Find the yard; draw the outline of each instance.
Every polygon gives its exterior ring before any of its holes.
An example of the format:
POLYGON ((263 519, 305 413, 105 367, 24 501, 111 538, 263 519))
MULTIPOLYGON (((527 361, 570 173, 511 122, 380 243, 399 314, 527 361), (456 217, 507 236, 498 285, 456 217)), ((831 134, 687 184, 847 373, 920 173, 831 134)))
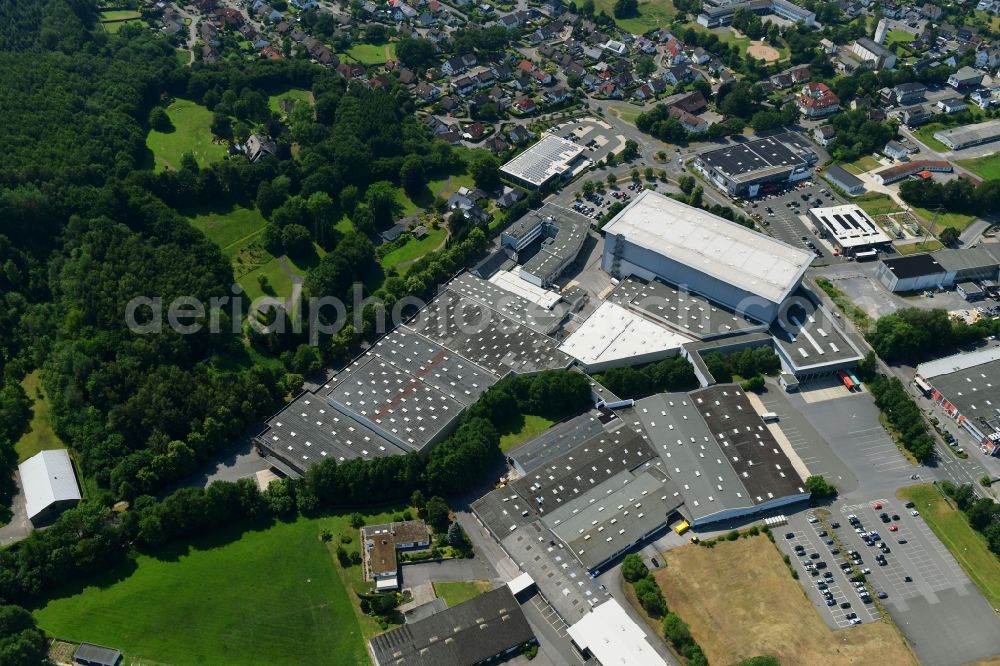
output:
POLYGON ((489 590, 490 586, 488 581, 472 581, 468 582, 436 582, 432 584, 436 595, 444 599, 450 609, 481 594, 489 590))
POLYGON ((919 253, 932 252, 942 249, 945 246, 939 241, 933 240, 922 241, 911 243, 901 243, 894 245, 894 249, 901 255, 906 255, 919 253))
POLYGON ((201 231, 213 242, 217 244, 228 258, 234 258, 243 247, 260 238, 266 225, 266 221, 256 209, 234 205, 211 209, 206 209, 187 212, 189 221, 193 226, 201 231))
POLYGON ((717 543, 712 549, 688 544, 663 553, 665 567, 654 572, 669 607, 686 622, 710 663, 729 664, 761 654, 773 655, 783 664, 823 664, 828 666, 871 663, 877 654, 875 661, 900 665, 917 663, 894 626, 884 623, 868 624, 832 632, 810 604, 798 582, 793 579, 774 545, 764 535, 717 543))
MULTIPOLYGON (((638 16, 624 19, 614 19, 618 26, 625 30, 634 34, 640 35, 655 29, 669 27, 671 21, 677 12, 671 0, 640 0, 638 4, 638 16)), ((594 5, 595 12, 603 11, 609 16, 613 16, 614 0, 595 0, 594 5)))
POLYGON ((956 163, 973 173, 987 180, 991 180, 1000 179, 1000 153, 994 153, 994 154, 973 159, 957 160, 956 163))
POLYGON ((412 239, 402 246, 385 255, 380 262, 384 269, 395 268, 403 273, 408 266, 429 253, 440 249, 446 241, 448 231, 443 228, 436 229, 428 228, 427 236, 420 240, 412 239))
POLYGON ((898 497, 914 502, 923 519, 959 563, 965 572, 976 584, 994 608, 1000 607, 1000 560, 990 551, 984 538, 970 527, 965 517, 944 498, 932 484, 904 487, 897 492, 898 497))
POLYGON ((248 298, 252 300, 266 296, 282 299, 286 299, 291 296, 293 283, 290 275, 284 270, 279 259, 273 257, 257 268, 239 277, 238 281, 245 291, 248 298), (265 277, 268 288, 266 293, 260 283, 260 277, 265 277))
POLYGON ((976 218, 972 215, 949 212, 942 210, 931 210, 924 208, 912 206, 911 209, 915 215, 929 223, 933 223, 935 233, 940 233, 944 227, 950 226, 955 228, 960 232, 965 230, 976 218))
POLYGON ((853 174, 861 174, 872 170, 881 168, 882 166, 879 162, 869 155, 866 155, 851 163, 842 164, 841 166, 853 174))
POLYGON ((329 663, 333 654, 338 664, 369 664, 360 625, 328 545, 319 539, 321 529, 349 529, 346 516, 285 522, 239 535, 239 527, 193 540, 192 545, 172 549, 153 556, 140 556, 133 566, 123 566, 34 611, 40 627, 53 637, 116 646, 126 654, 125 664, 141 660, 189 665, 293 663, 329 663))
POLYGON ((66 448, 66 446, 54 431, 50 419, 51 405, 49 397, 42 389, 39 370, 36 370, 25 376, 21 384, 29 399, 33 400, 32 409, 32 415, 28 432, 19 439, 15 446, 19 463, 41 451, 46 450, 66 448))
POLYGON ((313 97, 311 91, 299 88, 292 88, 282 93, 275 95, 269 96, 269 108, 276 113, 280 112, 278 104, 282 99, 289 99, 296 103, 305 103, 311 105, 313 104, 313 97))
POLYGON ((541 434, 555 423, 554 421, 540 416, 524 414, 524 422, 521 428, 515 432, 501 433, 500 446, 502 452, 506 452, 531 439, 541 434))
POLYGON ((106 22, 102 22, 101 25, 104 31, 110 34, 116 34, 126 25, 136 24, 141 27, 145 27, 147 26, 146 22, 140 19, 130 19, 128 20, 123 20, 106 22))
POLYGON ((339 55, 344 59, 351 60, 366 66, 373 65, 384 65, 388 60, 395 59, 396 56, 395 51, 396 47, 395 43, 391 42, 390 43, 377 45, 360 43, 352 45, 347 51, 339 55))
POLYGON ((889 30, 884 46, 890 49, 895 44, 905 44, 914 41, 916 37, 915 35, 904 30, 897 29, 889 30))
POLYGON ((133 10, 110 10, 100 12, 99 14, 101 22, 122 21, 141 18, 140 12, 133 10))
POLYGON ((214 143, 211 128, 212 113, 205 107, 188 100, 178 99, 167 107, 166 112, 174 127, 173 131, 165 133, 157 130, 151 130, 147 138, 147 145, 153 154, 156 162, 155 169, 160 171, 165 168, 178 169, 183 155, 191 152, 201 167, 226 156, 226 148, 220 143, 214 143))

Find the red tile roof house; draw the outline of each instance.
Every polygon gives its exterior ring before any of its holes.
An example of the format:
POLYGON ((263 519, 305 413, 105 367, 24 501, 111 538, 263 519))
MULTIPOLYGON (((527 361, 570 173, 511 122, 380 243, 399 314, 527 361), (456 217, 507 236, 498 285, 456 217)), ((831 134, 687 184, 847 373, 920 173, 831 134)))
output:
POLYGON ((839 110, 840 99, 826 84, 815 82, 805 84, 796 101, 801 113, 808 117, 820 117, 832 114, 839 110))
POLYGON ((525 96, 517 100, 514 104, 515 108, 523 114, 528 114, 533 113, 536 109, 535 102, 529 97, 525 96))

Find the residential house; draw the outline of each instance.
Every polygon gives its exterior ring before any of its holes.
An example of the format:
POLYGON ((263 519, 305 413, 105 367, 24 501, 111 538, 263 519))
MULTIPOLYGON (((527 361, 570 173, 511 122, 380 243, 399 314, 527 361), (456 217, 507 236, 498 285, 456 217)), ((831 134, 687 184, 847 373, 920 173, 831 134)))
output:
POLYGON ((984 110, 989 109, 994 103, 992 91, 988 89, 983 88, 973 91, 970 95, 970 100, 984 110))
POLYGON ((970 88, 979 86, 982 82, 985 73, 981 71, 967 66, 964 66, 949 77, 947 85, 957 90, 970 88))
MULTIPOLYGON (((701 91, 696 91, 687 92, 674 94, 664 99, 664 104, 669 107, 676 107, 693 114, 701 111, 708 105, 701 91)), ((665 87, 665 83, 658 79, 653 81, 654 85, 658 80, 665 87)))
POLYGON ((551 89, 543 94, 544 98, 551 103, 560 103, 572 98, 572 93, 564 87, 559 86, 551 89))
POLYGON ((462 73, 466 71, 466 67, 463 60, 460 56, 455 56, 448 59, 441 65, 441 71, 448 76, 454 76, 462 73))
POLYGON ((967 102, 962 97, 953 97, 937 101, 936 107, 947 114, 959 112, 968 108, 967 102))
POLYGON ((703 119, 677 107, 670 107, 669 111, 669 115, 677 119, 685 130, 689 132, 696 133, 706 131, 709 127, 709 123, 703 119))
POLYGON ((703 65, 711 60, 711 55, 701 47, 698 47, 692 52, 691 59, 694 63, 699 65, 703 65))
POLYGON ((416 76, 413 71, 407 68, 402 68, 398 71, 398 75, 400 82, 404 85, 410 85, 416 82, 416 76))
POLYGON ((917 105, 912 107, 904 108, 900 113, 900 117, 903 123, 909 127, 915 127, 929 122, 933 116, 923 105, 917 105))
POLYGON ((277 147, 276 143, 267 138, 257 134, 251 134, 246 143, 245 149, 245 153, 248 159, 251 163, 257 163, 261 161, 274 156, 277 151, 277 147))
POLYGON ((894 159, 900 160, 906 158, 910 153, 907 147, 895 140, 890 140, 884 147, 882 153, 894 159))
POLYGON ((514 102, 514 107, 519 114, 524 115, 530 115, 536 111, 536 106, 534 101, 530 97, 522 96, 514 102))
POLYGON ((936 21, 939 20, 942 14, 942 10, 939 6, 929 3, 924 3, 920 10, 920 15, 932 21, 936 21))
POLYGON ((507 131, 507 136, 513 143, 518 144, 526 142, 535 138, 536 135, 522 125, 516 125, 507 131))
POLYGON ((441 94, 441 90, 436 86, 430 83, 424 81, 417 84, 414 90, 414 94, 420 99, 426 102, 431 102, 439 98, 441 94))
POLYGON ((499 135, 494 135, 485 140, 482 145, 486 149, 496 154, 501 153, 507 149, 508 145, 504 139, 499 135))
POLYGON ((806 116, 811 118, 828 116, 838 111, 840 102, 839 98, 826 84, 818 82, 811 82, 804 85, 796 101, 801 113, 806 116))
POLYGON ((684 83, 689 83, 692 79, 692 69, 687 65, 678 65, 668 69, 663 75, 663 78, 669 83, 675 86, 684 83))
POLYGON ((894 86, 892 89, 894 98, 896 103, 902 105, 911 105, 923 100, 927 90, 926 86, 920 83, 905 83, 894 86))
POLYGON ((514 13, 499 17, 496 24, 508 30, 513 30, 521 27, 521 22, 519 17, 514 13))
POLYGON ((815 128, 813 132, 813 137, 819 145, 826 147, 834 137, 835 133, 835 129, 833 125, 826 124, 815 128))
POLYGON ((471 93, 478 87, 474 78, 467 76, 463 76, 452 82, 452 89, 458 94, 463 96, 471 93))
POLYGON ((496 205, 501 208, 508 208, 517 202, 524 198, 525 194, 522 190, 508 186, 504 186, 502 195, 496 199, 496 205))
POLYGON ((975 63, 975 68, 994 70, 1000 66, 1000 49, 996 48, 984 48, 977 51, 975 63))

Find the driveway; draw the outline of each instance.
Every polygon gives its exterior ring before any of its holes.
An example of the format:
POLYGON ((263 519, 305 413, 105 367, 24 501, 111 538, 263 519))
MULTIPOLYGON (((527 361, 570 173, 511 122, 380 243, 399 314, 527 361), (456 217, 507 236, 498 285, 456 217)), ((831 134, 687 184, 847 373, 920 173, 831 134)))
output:
POLYGON ((23 539, 27 537, 34 528, 27 517, 25 499, 20 482, 19 474, 15 473, 15 481, 17 485, 17 493, 13 499, 12 504, 12 517, 8 524, 0 528, 0 545, 5 546, 23 539))
POLYGON ((404 564, 401 568, 404 587, 415 587, 426 583, 443 582, 461 582, 479 580, 492 580, 494 576, 492 569, 480 557, 471 559, 456 559, 439 562, 430 562, 411 564, 404 564))

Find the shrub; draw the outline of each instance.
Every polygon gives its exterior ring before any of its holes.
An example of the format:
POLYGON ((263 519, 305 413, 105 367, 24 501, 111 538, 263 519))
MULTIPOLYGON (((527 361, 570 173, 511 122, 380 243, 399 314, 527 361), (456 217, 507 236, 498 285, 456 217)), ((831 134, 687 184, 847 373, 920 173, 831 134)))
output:
POLYGON ((631 553, 623 559, 621 568, 623 576, 628 582, 634 583, 648 576, 649 571, 639 555, 635 553, 631 553))

